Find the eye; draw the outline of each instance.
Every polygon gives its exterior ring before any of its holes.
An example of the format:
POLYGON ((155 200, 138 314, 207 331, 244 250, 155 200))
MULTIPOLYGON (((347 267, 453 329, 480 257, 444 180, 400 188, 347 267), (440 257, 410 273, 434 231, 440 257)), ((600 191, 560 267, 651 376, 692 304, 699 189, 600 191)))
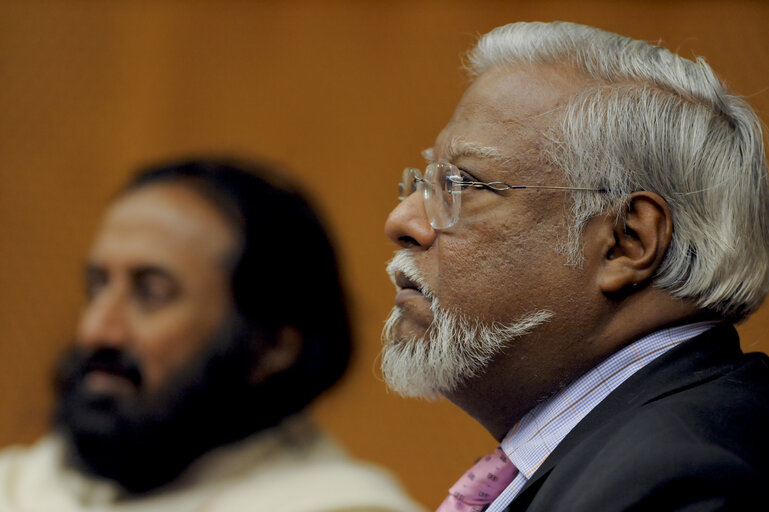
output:
POLYGON ((465 169, 455 166, 458 172, 457 176, 453 176, 449 178, 454 184, 464 185, 463 188, 466 188, 471 183, 477 183, 480 181, 468 171, 465 169))
POLYGON ((459 174, 463 181, 468 181, 477 182, 480 181, 471 174, 465 170, 463 169, 459 169, 459 174))
POLYGON ((85 271, 84 282, 85 280, 84 286, 85 294, 88 301, 93 300, 107 284, 108 280, 108 273, 103 269, 92 265, 88 265, 85 271))
POLYGON ((139 273, 135 276, 133 286, 133 293, 138 303, 143 307, 150 309, 166 304, 174 300, 178 296, 179 288, 174 280, 165 273, 153 271, 149 271, 139 273))

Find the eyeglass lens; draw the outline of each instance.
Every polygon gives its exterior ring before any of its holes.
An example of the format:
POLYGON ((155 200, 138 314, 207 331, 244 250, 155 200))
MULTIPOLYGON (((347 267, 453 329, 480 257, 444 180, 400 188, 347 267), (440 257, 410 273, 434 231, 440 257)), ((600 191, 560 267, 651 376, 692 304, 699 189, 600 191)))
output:
POLYGON ((398 185, 398 199, 401 201, 416 191, 418 187, 418 184, 421 180, 421 174, 419 170, 415 168, 406 168, 403 172, 401 181, 398 185))
POLYGON ((423 200, 428 219, 433 229, 447 229, 455 224, 459 216, 461 196, 461 186, 451 180, 462 181, 456 167, 450 164, 440 163, 432 163, 428 165, 423 180, 419 170, 415 168, 407 168, 403 171, 402 180, 399 184, 399 200, 403 200, 417 190, 421 182, 423 191, 423 200))
POLYGON ((449 178, 459 178, 459 173, 453 165, 441 163, 431 163, 426 168, 425 179, 429 186, 425 187, 424 193, 426 213, 434 229, 446 229, 455 224, 459 215, 461 196, 461 186, 453 182, 449 178))

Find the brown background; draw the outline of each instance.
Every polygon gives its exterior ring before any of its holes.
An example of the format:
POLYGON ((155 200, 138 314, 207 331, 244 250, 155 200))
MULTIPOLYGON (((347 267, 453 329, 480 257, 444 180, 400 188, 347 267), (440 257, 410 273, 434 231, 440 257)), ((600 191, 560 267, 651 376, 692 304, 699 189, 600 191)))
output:
MULTIPOLYGON (((315 408, 318 420, 345 441, 353 453, 391 467, 417 498, 434 507, 466 465, 495 444, 489 434, 450 404, 405 400, 387 392, 375 369, 381 325, 392 304, 393 291, 382 269, 394 248, 382 235, 383 220, 395 201, 395 183, 403 166, 421 164, 420 154, 446 122, 466 83, 459 69, 460 59, 478 35, 506 21, 567 19, 662 43, 686 56, 704 55, 734 89, 748 97, 764 120, 769 119, 769 7, 766 2, 624 2, 402 1, 398 2, 98 1, 41 2, 24 0, 0 3, 0 426, 0 445, 32 441, 45 430, 50 403, 48 370, 55 355, 68 341, 81 303, 80 264, 107 198, 139 163, 191 153, 232 152, 247 156, 265 155, 290 167, 314 196, 335 234, 353 306, 359 349, 349 378, 315 408)), ((740 329, 746 349, 769 351, 769 308, 765 308, 740 329)))

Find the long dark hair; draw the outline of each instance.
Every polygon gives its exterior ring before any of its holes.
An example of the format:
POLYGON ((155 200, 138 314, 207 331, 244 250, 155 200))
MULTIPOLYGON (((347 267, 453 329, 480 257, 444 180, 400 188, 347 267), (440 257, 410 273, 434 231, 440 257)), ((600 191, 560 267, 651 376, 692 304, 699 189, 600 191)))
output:
POLYGON ((232 265, 232 290, 237 311, 251 328, 262 332, 266 339, 280 327, 291 326, 299 330, 303 337, 302 349, 296 365, 272 377, 277 394, 274 412, 285 416, 299 410, 340 379, 348 365, 351 354, 351 336, 345 298, 332 245, 320 219, 296 186, 267 165, 231 159, 190 159, 150 167, 138 173, 126 186, 124 193, 157 183, 170 182, 185 184, 197 191, 229 219, 241 237, 241 252, 232 265))

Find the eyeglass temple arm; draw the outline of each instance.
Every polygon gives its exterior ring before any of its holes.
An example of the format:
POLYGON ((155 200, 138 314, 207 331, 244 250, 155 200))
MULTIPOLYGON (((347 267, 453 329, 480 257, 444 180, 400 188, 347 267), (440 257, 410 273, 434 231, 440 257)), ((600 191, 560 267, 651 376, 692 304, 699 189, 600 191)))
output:
POLYGON ((509 185, 505 184, 508 188, 513 189, 523 189, 527 188, 542 189, 569 190, 602 192, 604 193, 609 191, 604 188, 575 187, 561 186, 541 186, 513 185, 509 185))
POLYGON ((482 182, 460 181, 451 180, 456 184, 475 187, 476 188, 489 188, 498 191, 502 191, 512 189, 525 189, 529 188, 536 189, 571 190, 583 191, 608 192, 608 190, 604 188, 571 187, 565 186, 547 186, 525 185, 511 185, 504 182, 490 182, 486 183, 482 182))

